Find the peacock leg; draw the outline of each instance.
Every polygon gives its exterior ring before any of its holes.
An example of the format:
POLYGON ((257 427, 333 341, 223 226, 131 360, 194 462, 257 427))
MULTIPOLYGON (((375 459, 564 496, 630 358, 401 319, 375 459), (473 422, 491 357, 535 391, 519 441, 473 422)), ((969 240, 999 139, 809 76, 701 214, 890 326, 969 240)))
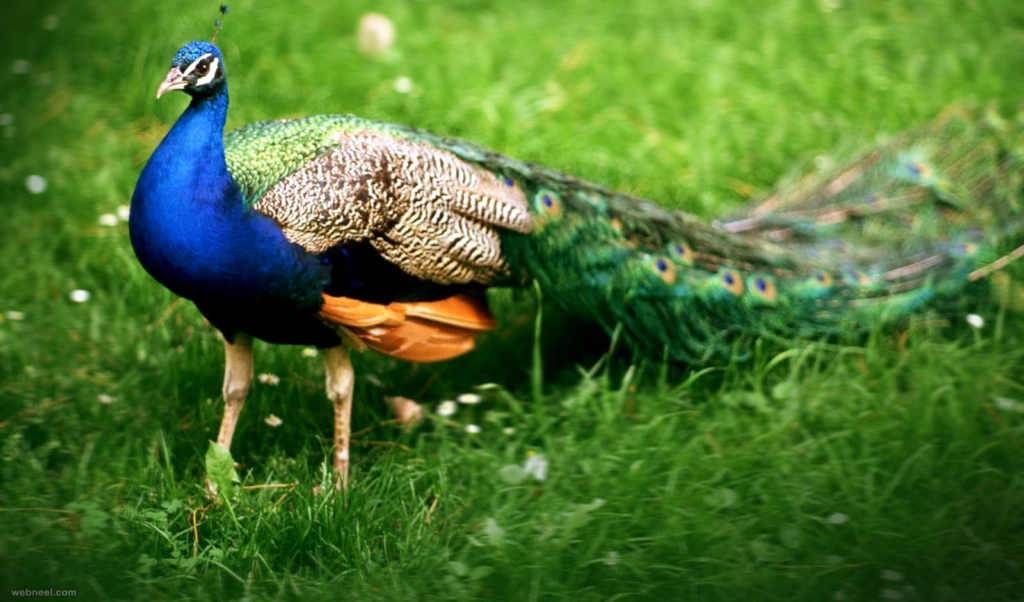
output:
POLYGON ((354 372, 349 355, 349 350, 343 346, 323 350, 323 355, 326 374, 326 388, 328 397, 334 406, 335 425, 333 459, 333 466, 336 478, 336 488, 340 490, 348 486, 349 452, 349 444, 351 428, 351 416, 354 381, 354 372))
MULTIPOLYGON (((236 333, 233 343, 225 340, 225 363, 224 380, 222 389, 225 405, 224 413, 217 440, 218 445, 229 450, 240 413, 244 404, 253 376, 253 349, 251 336, 243 333, 236 333)), ((216 494, 207 478, 207 488, 211 493, 216 494)))

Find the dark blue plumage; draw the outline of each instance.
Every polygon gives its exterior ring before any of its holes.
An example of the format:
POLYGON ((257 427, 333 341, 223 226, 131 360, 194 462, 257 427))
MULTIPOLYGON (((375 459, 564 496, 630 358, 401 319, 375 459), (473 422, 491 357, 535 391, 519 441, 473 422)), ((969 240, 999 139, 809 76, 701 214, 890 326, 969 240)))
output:
POLYGON ((353 298, 372 303, 385 304, 393 302, 433 301, 450 297, 463 292, 480 291, 485 287, 474 283, 447 285, 439 284, 411 276, 385 258, 366 241, 336 246, 321 254, 322 261, 331 266, 331 281, 324 289, 324 293, 332 296, 353 298))
MULTIPOLYGON (((215 87, 193 93, 191 103, 155 151, 142 172, 132 199, 130 222, 131 240, 140 262, 153 277, 176 294, 194 301, 202 313, 230 340, 238 330, 271 342, 326 346, 338 345, 341 339, 315 316, 322 302, 321 294, 330 277, 330 266, 284 238, 275 221, 247 207, 226 167, 222 134, 228 107, 227 83, 222 78, 215 87)), ((214 45, 196 41, 179 51, 172 66, 180 70, 207 53, 219 60, 219 52, 214 45)))
MULTIPOLYGON (((142 171, 131 201, 130 240, 141 263, 154 278, 175 293, 193 301, 202 314, 225 336, 224 414, 216 444, 228 449, 253 376, 253 337, 273 343, 312 345, 323 348, 327 393, 335 408, 333 465, 339 489, 347 483, 351 405, 354 376, 347 346, 370 347, 403 359, 434 362, 467 352, 480 332, 493 328, 493 321, 480 297, 462 294, 483 287, 470 281, 431 281, 403 270, 357 232, 314 249, 299 244, 304 230, 284 231, 279 220, 246 200, 226 161, 223 132, 228 108, 228 90, 220 51, 210 42, 191 42, 176 53, 170 70, 156 95, 179 89, 192 97, 189 105, 155 151, 142 171)), ((317 214, 326 201, 298 188, 284 197, 287 201, 302 200, 301 210, 317 217, 311 221, 313 231, 341 223, 355 229, 354 224, 336 216, 317 214)), ((275 170, 275 155, 269 147, 285 147, 287 156, 311 149, 303 140, 281 136, 260 144, 250 157, 275 170)), ((344 207, 357 209, 349 219, 373 217, 352 201, 371 203, 370 187, 376 183, 372 177, 353 177, 358 190, 340 200, 344 207)), ((396 184, 387 168, 376 162, 382 183, 396 184)), ((508 215, 495 215, 492 219, 508 219, 508 215)))

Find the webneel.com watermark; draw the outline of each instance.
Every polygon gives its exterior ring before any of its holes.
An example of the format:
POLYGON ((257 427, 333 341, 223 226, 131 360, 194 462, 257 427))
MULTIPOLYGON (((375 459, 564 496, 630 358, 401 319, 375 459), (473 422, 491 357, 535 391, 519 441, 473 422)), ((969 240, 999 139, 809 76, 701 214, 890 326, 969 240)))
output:
POLYGON ((77 597, 77 590, 68 590, 54 589, 12 589, 11 592, 12 597, 77 597))

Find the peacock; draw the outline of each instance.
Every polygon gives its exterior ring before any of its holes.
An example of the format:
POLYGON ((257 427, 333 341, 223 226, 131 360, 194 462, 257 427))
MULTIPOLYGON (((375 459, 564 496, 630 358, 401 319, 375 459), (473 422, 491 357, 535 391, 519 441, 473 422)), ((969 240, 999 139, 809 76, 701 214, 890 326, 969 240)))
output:
POLYGON ((539 286, 547 299, 621 334, 641 353, 689 365, 737 356, 756 338, 807 339, 860 331, 980 292, 978 281, 1024 254, 1024 130, 1019 123, 965 110, 948 112, 929 125, 889 140, 843 164, 785 187, 740 214, 712 223, 542 167, 497 154, 465 141, 342 114, 253 123, 223 135, 229 99, 224 58, 214 42, 192 41, 178 50, 156 96, 183 90, 192 100, 143 168, 131 201, 130 238, 140 263, 160 284, 192 302, 225 339, 224 413, 216 443, 228 450, 253 376, 253 339, 322 349, 328 397, 334 408, 333 466, 339 488, 348 487, 350 421, 354 376, 349 350, 370 350, 409 362, 436 362, 469 353, 477 336, 496 327, 483 293, 490 287, 539 286))

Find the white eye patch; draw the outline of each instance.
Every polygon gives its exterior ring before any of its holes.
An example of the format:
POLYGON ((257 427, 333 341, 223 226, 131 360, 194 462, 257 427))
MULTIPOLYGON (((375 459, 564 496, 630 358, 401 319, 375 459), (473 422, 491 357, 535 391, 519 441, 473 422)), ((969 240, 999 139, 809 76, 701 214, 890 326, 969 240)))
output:
MULTIPOLYGON (((208 71, 193 84, 198 87, 211 83, 216 77, 219 66, 219 59, 213 58, 208 67, 208 71)), ((182 73, 182 77, 186 77, 190 74, 203 62, 208 58, 212 56, 211 53, 206 53, 191 63, 182 73)))
POLYGON ((187 76, 203 61, 208 57, 212 56, 210 53, 206 53, 194 61, 186 68, 182 74, 183 77, 187 76))
POLYGON ((213 81, 217 76, 219 65, 219 59, 214 58, 210 64, 209 69, 206 75, 196 81, 195 86, 203 86, 213 81))

